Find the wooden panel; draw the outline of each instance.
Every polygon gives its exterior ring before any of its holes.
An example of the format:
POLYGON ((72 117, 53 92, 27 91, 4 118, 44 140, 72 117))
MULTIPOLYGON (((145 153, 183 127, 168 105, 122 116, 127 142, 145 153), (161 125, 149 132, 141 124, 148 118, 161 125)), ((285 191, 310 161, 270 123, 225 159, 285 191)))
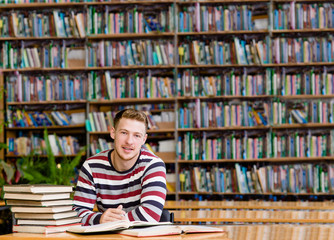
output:
POLYGON ((298 202, 292 201, 279 202, 259 201, 166 201, 164 208, 167 209, 274 209, 289 210, 287 209, 296 210, 330 210, 334 209, 334 202, 328 201, 320 202, 306 202, 296 201, 298 202))
POLYGON ((174 216, 174 222, 194 222, 214 222, 217 224, 221 224, 227 222, 259 223, 327 223, 334 223, 334 211, 323 211, 319 210, 311 211, 300 211, 294 210, 296 211, 286 210, 288 211, 279 210, 275 211, 275 210, 270 211, 264 210, 217 210, 213 211, 209 210, 192 210, 188 211, 184 210, 173 210, 174 216))

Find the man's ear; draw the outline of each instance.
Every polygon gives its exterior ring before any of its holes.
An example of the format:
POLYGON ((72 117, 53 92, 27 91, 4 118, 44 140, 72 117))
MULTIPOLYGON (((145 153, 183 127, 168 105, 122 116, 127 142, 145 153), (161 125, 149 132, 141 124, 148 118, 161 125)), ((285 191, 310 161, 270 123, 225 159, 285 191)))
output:
POLYGON ((110 130, 110 135, 112 139, 115 139, 115 133, 116 131, 114 127, 113 126, 110 130))

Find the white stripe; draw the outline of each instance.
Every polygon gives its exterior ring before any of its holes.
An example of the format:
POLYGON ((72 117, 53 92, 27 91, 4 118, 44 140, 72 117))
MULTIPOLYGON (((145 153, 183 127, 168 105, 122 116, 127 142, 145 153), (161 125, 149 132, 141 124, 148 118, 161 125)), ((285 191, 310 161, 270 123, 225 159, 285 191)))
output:
POLYGON ((165 178, 161 176, 156 176, 158 177, 153 177, 146 180, 145 181, 143 185, 145 184, 145 185, 152 182, 164 182, 164 183, 166 182, 165 178))
POLYGON ((148 196, 141 198, 141 202, 149 201, 153 201, 152 200, 163 204, 164 203, 164 199, 160 198, 162 197, 152 195, 148 195, 148 196))

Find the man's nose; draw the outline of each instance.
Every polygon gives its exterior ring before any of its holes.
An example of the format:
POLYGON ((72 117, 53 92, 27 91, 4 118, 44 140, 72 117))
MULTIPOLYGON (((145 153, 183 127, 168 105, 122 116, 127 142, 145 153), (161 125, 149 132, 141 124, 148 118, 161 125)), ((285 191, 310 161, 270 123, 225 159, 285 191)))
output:
POLYGON ((132 143, 133 141, 134 136, 133 136, 130 134, 129 133, 126 139, 127 144, 128 143, 132 143))

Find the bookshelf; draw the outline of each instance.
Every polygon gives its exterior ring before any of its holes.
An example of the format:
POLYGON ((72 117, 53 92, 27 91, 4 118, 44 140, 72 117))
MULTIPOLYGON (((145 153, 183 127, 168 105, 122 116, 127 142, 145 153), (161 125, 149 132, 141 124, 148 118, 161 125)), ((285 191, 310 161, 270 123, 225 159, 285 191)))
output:
MULTIPOLYGON (((162 119, 162 115, 170 117, 158 124, 153 123, 148 141, 166 162, 169 179, 174 180, 175 188, 169 191, 168 199, 250 199, 255 198, 293 200, 300 199, 326 199, 332 197, 334 190, 334 167, 333 162, 334 126, 333 116, 334 106, 334 22, 333 5, 330 1, 316 0, 284 1, 274 0, 240 1, 133 1, 36 3, 22 4, 7 3, 0 6, 0 22, 12 21, 12 17, 37 19, 35 29, 26 30, 24 24, 15 26, 2 24, 0 30, 2 74, 7 90, 7 98, 3 105, 7 114, 14 109, 27 109, 53 111, 85 112, 86 124, 48 127, 49 131, 80 136, 82 145, 91 144, 85 155, 89 156, 100 148, 110 148, 109 128, 112 114, 125 107, 134 107, 147 111, 152 119, 162 119), (74 89, 69 98, 65 95, 28 95, 23 91, 18 92, 13 86, 18 83, 31 88, 36 85, 47 86, 47 79, 54 79, 58 86, 68 80, 74 89), (173 139, 176 144, 173 152, 159 152, 159 146, 173 139), (54 22, 55 18, 65 19, 63 25, 53 24, 49 32, 41 22, 54 22), (33 60, 37 53, 41 61, 29 61, 29 54, 33 60)), ((5 127, 5 139, 13 138, 24 132, 31 134, 40 131, 43 127, 5 127)))

